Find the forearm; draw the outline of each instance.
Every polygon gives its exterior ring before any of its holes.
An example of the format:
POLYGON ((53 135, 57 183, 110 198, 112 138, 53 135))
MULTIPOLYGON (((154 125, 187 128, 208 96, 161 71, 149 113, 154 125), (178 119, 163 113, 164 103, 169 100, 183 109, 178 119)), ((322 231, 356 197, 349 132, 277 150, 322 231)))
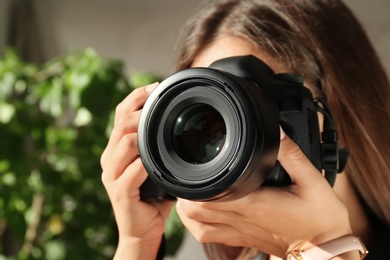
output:
POLYGON ((118 245, 117 249, 115 253, 114 260, 131 259, 138 260, 136 259, 149 260, 155 260, 157 256, 158 251, 161 241, 156 240, 150 241, 142 241, 138 239, 129 238, 127 239, 120 239, 118 245))

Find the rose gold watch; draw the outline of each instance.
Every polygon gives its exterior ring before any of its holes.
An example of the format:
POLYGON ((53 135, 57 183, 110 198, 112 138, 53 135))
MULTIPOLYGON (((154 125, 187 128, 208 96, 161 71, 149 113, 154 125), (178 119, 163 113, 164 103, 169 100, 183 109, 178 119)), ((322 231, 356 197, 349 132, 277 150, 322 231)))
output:
POLYGON ((328 260, 334 258, 334 257, 347 252, 357 250, 360 252, 361 259, 364 259, 368 252, 365 246, 359 238, 355 236, 349 235, 332 240, 321 245, 316 247, 314 247, 304 251, 296 250, 290 252, 287 256, 287 260, 328 260))

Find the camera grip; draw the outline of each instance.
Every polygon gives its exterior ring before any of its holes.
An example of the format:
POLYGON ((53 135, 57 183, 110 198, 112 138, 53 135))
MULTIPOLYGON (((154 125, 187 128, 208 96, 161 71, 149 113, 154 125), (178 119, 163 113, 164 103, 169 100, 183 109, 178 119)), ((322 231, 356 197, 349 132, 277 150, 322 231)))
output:
MULTIPOLYGON (((318 116, 315 110, 313 101, 309 99, 303 99, 297 100, 295 99, 279 100, 280 120, 280 125, 285 132, 300 148, 318 170, 322 169, 320 140, 320 136, 318 120, 318 116)), ((268 186, 285 186, 291 184, 291 180, 287 172, 282 167, 278 161, 276 163, 264 184, 268 186)))
POLYGON ((167 193, 155 184, 149 176, 141 186, 140 189, 140 197, 142 201, 149 202, 159 201, 166 200, 175 200, 177 199, 173 196, 167 193))

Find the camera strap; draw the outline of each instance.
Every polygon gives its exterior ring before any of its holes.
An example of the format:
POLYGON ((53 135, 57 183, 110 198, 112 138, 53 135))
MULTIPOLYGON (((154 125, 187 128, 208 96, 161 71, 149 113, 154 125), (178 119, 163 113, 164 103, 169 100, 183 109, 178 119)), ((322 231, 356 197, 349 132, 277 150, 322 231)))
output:
POLYGON ((329 107, 327 103, 323 98, 319 97, 314 99, 314 104, 317 112, 323 113, 324 118, 323 127, 323 131, 321 134, 322 141, 321 145, 321 149, 322 167, 325 173, 325 177, 329 184, 333 187, 336 177, 337 173, 341 173, 345 167, 349 154, 348 148, 344 147, 339 150, 338 141, 338 134, 335 128, 334 120, 329 107))
POLYGON ((166 239, 164 234, 163 234, 160 244, 159 248, 157 253, 156 260, 163 260, 165 256, 166 248, 166 239))

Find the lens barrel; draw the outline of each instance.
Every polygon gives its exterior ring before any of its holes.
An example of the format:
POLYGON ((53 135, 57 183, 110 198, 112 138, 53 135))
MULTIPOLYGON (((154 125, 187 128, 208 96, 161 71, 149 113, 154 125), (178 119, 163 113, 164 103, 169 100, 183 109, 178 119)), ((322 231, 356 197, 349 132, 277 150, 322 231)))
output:
POLYGON ((279 116, 277 106, 264 97, 261 87, 253 82, 220 70, 209 68, 192 68, 175 73, 160 83, 144 105, 141 115, 138 128, 138 144, 141 159, 150 177, 157 186, 173 196, 194 200, 208 200, 224 198, 231 199, 246 195, 259 187, 264 181, 275 164, 279 146, 279 116))

